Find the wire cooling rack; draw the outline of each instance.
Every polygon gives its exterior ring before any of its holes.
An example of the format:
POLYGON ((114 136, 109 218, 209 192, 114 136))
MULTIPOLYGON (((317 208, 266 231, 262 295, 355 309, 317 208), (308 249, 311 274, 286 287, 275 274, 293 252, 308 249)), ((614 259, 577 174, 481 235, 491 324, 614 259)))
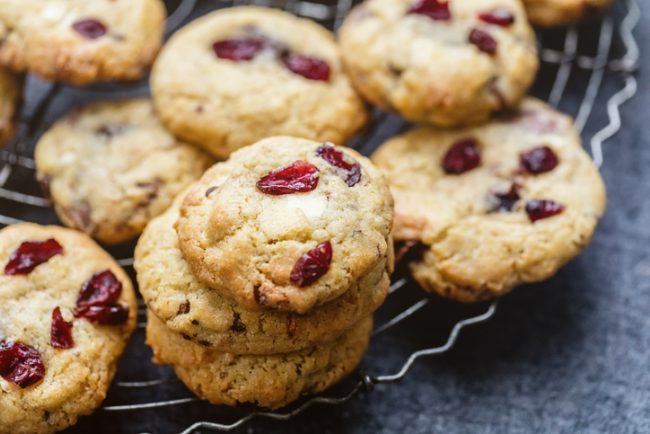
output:
MULTIPOLYGON (((584 138, 598 167, 604 163, 603 144, 622 128, 619 107, 636 94, 637 84, 634 74, 639 62, 639 49, 632 33, 641 15, 636 0, 618 2, 615 12, 578 27, 538 33, 542 66, 533 94, 574 115, 580 133, 588 126, 593 135, 584 138), (610 92, 603 91, 605 81, 610 92)), ((33 147, 36 140, 51 121, 75 104, 103 98, 147 94, 146 80, 132 85, 101 84, 82 89, 75 89, 55 84, 49 84, 30 77, 28 81, 27 94, 17 138, 4 150, 0 150, 0 225, 29 221, 41 223, 56 223, 56 218, 34 179, 33 147)), ((477 306, 472 315, 450 323, 450 331, 442 345, 421 349, 404 355, 403 363, 393 372, 378 374, 358 372, 332 393, 306 398, 284 410, 273 412, 251 409, 223 412, 214 407, 192 411, 197 420, 181 429, 183 434, 211 431, 231 431, 256 418, 287 420, 315 405, 335 405, 344 403, 363 391, 371 390, 375 385, 396 382, 402 379, 418 359, 446 353, 453 347, 462 329, 489 320, 496 312, 497 302, 477 306)), ((145 360, 150 355, 142 353, 143 328, 146 322, 146 307, 139 301, 139 330, 136 335, 139 347, 130 346, 119 369, 115 383, 100 414, 132 420, 146 410, 156 411, 179 406, 200 406, 199 401, 180 385, 169 368, 155 367, 145 360), (180 398, 171 398, 176 393, 185 394, 180 398), (148 379, 152 374, 159 378, 148 379)), ((330 28, 337 28, 353 4, 353 0, 326 1, 318 2, 291 0, 216 1, 179 0, 167 2, 170 12, 167 34, 171 33, 189 19, 216 8, 254 3, 261 5, 281 8, 318 21, 330 28)), ((397 293, 414 284, 406 276, 398 274, 389 291, 390 299, 377 315, 382 319, 374 331, 374 336, 385 334, 426 307, 442 302, 434 297, 420 296, 391 312, 390 305, 399 305, 397 293)), ((382 141, 407 127, 405 123, 394 116, 376 110, 373 115, 373 127, 351 144, 367 155, 382 141)), ((109 249, 132 274, 132 244, 109 249)))

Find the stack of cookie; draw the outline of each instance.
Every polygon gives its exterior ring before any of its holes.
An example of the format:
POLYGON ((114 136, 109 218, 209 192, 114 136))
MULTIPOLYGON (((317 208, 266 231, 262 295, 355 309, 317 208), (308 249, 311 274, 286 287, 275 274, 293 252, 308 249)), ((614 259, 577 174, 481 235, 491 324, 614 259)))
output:
POLYGON ((371 331, 371 314, 386 298, 392 264, 392 198, 384 178, 369 161, 354 151, 303 139, 279 136, 263 140, 236 152, 225 162, 216 164, 165 213, 147 226, 136 248, 135 266, 141 291, 149 309, 147 336, 157 362, 173 365, 178 375, 192 391, 214 403, 233 405, 246 402, 272 408, 287 404, 303 393, 321 391, 355 368, 365 351, 371 331))

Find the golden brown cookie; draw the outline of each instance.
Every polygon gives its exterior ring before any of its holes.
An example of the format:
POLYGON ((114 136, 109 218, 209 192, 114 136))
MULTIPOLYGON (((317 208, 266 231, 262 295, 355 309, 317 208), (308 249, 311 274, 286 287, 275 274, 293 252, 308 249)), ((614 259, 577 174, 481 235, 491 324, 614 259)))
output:
POLYGON ((581 146, 580 139, 571 119, 536 100, 527 99, 518 112, 478 127, 444 131, 421 127, 396 137, 383 144, 373 156, 373 161, 385 172, 395 198, 396 210, 394 235, 396 240, 421 243, 423 255, 411 261, 410 266, 414 276, 424 289, 461 301, 477 301, 502 296, 518 284, 546 279, 586 247, 605 208, 606 198, 603 182, 598 171, 581 146))
POLYGON ((22 80, 15 75, 5 70, 0 69, 0 145, 8 143, 13 136, 16 128, 16 123, 18 118, 20 102, 22 97, 22 80))
POLYGON ((112 258, 84 234, 60 227, 18 224, 0 230, 0 263, 3 268, 0 278, 0 433, 53 433, 76 423, 78 417, 92 413, 103 401, 116 369, 117 364, 136 322, 137 308, 134 290, 127 275, 112 258))
POLYGON ((562 26, 575 23, 590 15, 600 13, 612 4, 614 0, 523 0, 524 5, 529 18, 532 23, 537 26, 549 27, 562 26))

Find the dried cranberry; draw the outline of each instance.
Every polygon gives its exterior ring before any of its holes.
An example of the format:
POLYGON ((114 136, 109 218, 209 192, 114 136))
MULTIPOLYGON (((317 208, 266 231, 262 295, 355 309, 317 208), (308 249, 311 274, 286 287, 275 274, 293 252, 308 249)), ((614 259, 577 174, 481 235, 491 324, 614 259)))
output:
POLYGON ((519 191, 520 187, 517 183, 513 183, 510 188, 506 191, 495 191, 491 192, 488 199, 490 203, 490 212, 503 211, 512 211, 516 203, 520 200, 520 196, 519 191))
POLYGON ((18 342, 9 343, 5 341, 0 341, 0 375, 6 380, 25 388, 40 381, 45 376, 45 368, 39 352, 31 346, 18 342))
POLYGON ((213 50, 217 57, 233 61, 249 61, 255 58, 259 52, 266 48, 265 40, 259 37, 245 37, 247 38, 233 39, 227 39, 215 42, 213 45, 213 50))
POLYGON ((25 241, 12 253, 6 266, 4 272, 7 275, 23 275, 28 274, 39 265, 47 261, 53 257, 63 252, 63 247, 54 239, 50 239, 43 241, 25 241))
POLYGON ((330 240, 318 244, 315 248, 303 254, 298 260, 294 266, 290 275, 290 281, 301 287, 307 286, 313 283, 328 271, 332 258, 332 248, 330 240))
POLYGON ((128 309, 121 305, 117 304, 111 304, 109 305, 97 305, 83 306, 75 308, 74 313, 75 317, 80 318, 84 318, 92 322, 107 325, 117 325, 125 323, 128 319, 129 316, 128 309))
POLYGON ((283 64, 292 72, 310 80, 325 81, 329 81, 330 77, 330 68, 327 62, 315 57, 308 56, 292 53, 287 53, 282 59, 283 64))
POLYGON ((476 140, 471 138, 466 138, 454 143, 445 155, 442 162, 442 166, 445 172, 449 174, 461 174, 479 166, 481 162, 481 157, 476 140))
POLYGON ((481 13, 479 15, 479 19, 484 22, 504 27, 508 27, 512 25, 515 21, 515 17, 513 13, 506 9, 502 8, 497 8, 490 11, 481 13))
POLYGON ((541 146, 520 154, 520 162, 522 169, 532 174, 537 174, 551 171, 558 165, 559 159, 552 149, 548 146, 541 146))
POLYGON ((299 160, 286 167, 272 171, 260 179, 257 183, 257 187, 261 192, 272 195, 281 195, 312 191, 317 187, 319 180, 319 171, 315 166, 305 161, 299 160))
POLYGON ((109 269, 94 274, 88 281, 83 284, 73 313, 76 318, 85 318, 92 322, 96 322, 102 324, 120 324, 125 322, 128 318, 128 309, 116 303, 122 291, 122 284, 109 269))
POLYGON ((69 349, 74 347, 74 340, 72 334, 73 323, 69 322, 66 322, 63 318, 59 307, 56 307, 52 313, 51 336, 51 343, 52 347, 62 349, 69 349))
POLYGON ((417 0, 406 13, 411 14, 415 14, 424 15, 434 20, 447 20, 451 19, 451 15, 448 1, 434 0, 417 0))
POLYGON ((316 151, 317 155, 322 158, 337 169, 338 174, 344 179, 349 187, 356 185, 361 180, 361 167, 359 163, 342 152, 329 145, 322 145, 316 151), (346 161, 346 158, 353 162, 346 161))
POLYGON ((76 22, 72 24, 73 29, 80 34, 90 39, 96 39, 106 34, 107 30, 106 26, 101 22, 95 19, 85 19, 76 22))
POLYGON ((526 203, 525 211, 528 215, 529 219, 533 222, 554 216, 563 212, 565 208, 564 205, 558 203, 551 200, 531 200, 526 203))
POLYGON ((487 32, 477 28, 471 30, 469 37, 469 41, 482 51, 488 54, 492 55, 496 54, 497 48, 497 41, 487 32))

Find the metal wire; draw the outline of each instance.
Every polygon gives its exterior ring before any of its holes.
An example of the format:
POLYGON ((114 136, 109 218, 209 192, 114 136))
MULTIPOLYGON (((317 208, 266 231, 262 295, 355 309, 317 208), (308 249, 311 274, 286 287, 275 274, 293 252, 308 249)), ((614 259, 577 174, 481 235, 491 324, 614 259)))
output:
MULTIPOLYGON (((635 0, 625 0, 626 14, 618 28, 611 17, 605 17, 601 23, 596 55, 579 53, 581 29, 574 26, 565 32, 562 51, 541 47, 540 52, 541 62, 558 67, 547 101, 556 107, 561 104, 571 77, 576 69, 589 72, 589 79, 576 115, 576 126, 581 132, 590 119, 606 72, 617 73, 624 85, 607 100, 608 123, 595 133, 590 141, 590 148, 595 165, 601 167, 604 161, 603 144, 621 129, 620 107, 637 93, 638 84, 633 74, 639 66, 639 47, 632 33, 640 19, 640 10, 635 0), (626 52, 621 58, 610 58, 610 52, 616 30, 626 52)), ((361 373, 349 390, 339 397, 313 396, 291 411, 283 412, 254 411, 229 424, 206 421, 199 421, 187 427, 181 434, 188 434, 200 429, 216 431, 231 431, 256 418, 288 420, 314 405, 337 405, 346 402, 363 390, 369 390, 376 384, 396 382, 404 378, 418 359, 446 353, 452 348, 465 327, 489 320, 496 312, 498 302, 493 302, 482 314, 455 323, 443 345, 419 350, 409 355, 396 372, 372 376, 361 373)), ((50 207, 48 199, 6 187, 17 169, 34 172, 34 160, 27 150, 44 127, 43 120, 49 108, 60 92, 60 85, 51 85, 39 100, 31 114, 22 119, 17 137, 6 150, 0 150, 0 199, 35 208, 50 207)), ((352 0, 339 0, 334 6, 307 1, 285 0, 282 4, 284 9, 321 21, 332 21, 334 29, 339 26, 352 5, 352 0)), ((103 411, 114 412, 134 411, 195 403, 199 399, 193 396, 151 402, 104 406, 103 411)), ((432 302, 432 298, 424 297, 374 329, 373 336, 384 333, 411 317, 432 302)), ((196 0, 182 0, 170 15, 167 24, 167 35, 184 23, 195 9, 196 0)), ((368 151, 368 144, 372 139, 386 134, 385 113, 375 113, 375 128, 367 131, 360 140, 359 149, 368 151)), ((150 380, 116 382, 117 387, 128 389, 154 388, 178 380, 174 377, 150 380)), ((390 297, 409 283, 405 277, 393 283, 389 290, 390 297)), ((0 214, 0 226, 23 222, 21 218, 0 214)), ((139 302, 139 327, 145 326, 146 306, 139 302)), ((120 265, 128 267, 133 266, 133 258, 118 259, 120 265)), ((226 5, 237 5, 251 3, 246 0, 230 0, 226 5)), ((268 4, 263 0, 256 0, 254 4, 268 4)))

